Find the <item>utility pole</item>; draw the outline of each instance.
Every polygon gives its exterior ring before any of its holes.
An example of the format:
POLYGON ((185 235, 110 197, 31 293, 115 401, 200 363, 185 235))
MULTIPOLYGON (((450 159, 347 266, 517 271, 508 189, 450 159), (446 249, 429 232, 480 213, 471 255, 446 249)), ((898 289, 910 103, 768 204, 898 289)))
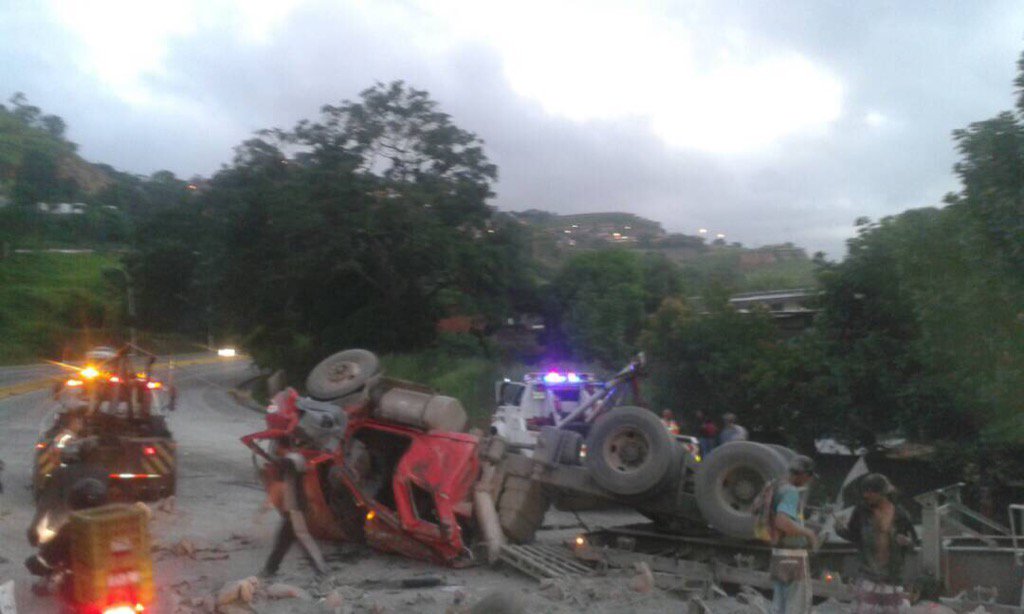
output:
POLYGON ((133 348, 138 347, 136 325, 136 306, 132 278, 126 269, 121 269, 124 274, 126 281, 127 301, 127 305, 129 320, 129 326, 130 342, 133 348))

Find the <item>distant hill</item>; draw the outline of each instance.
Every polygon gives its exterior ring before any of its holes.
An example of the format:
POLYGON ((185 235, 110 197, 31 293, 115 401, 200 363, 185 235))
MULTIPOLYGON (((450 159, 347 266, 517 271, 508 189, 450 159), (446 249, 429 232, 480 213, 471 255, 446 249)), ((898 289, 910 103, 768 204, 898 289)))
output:
POLYGON ((554 271, 564 259, 579 251, 619 248, 661 255, 680 266, 686 276, 694 280, 716 279, 739 290, 761 290, 784 287, 802 287, 814 285, 813 264, 804 249, 789 243, 748 248, 736 243, 728 244, 720 240, 707 242, 704 237, 666 232, 660 223, 630 213, 610 212, 563 215, 533 209, 505 214, 531 230, 533 257, 548 271, 554 271))

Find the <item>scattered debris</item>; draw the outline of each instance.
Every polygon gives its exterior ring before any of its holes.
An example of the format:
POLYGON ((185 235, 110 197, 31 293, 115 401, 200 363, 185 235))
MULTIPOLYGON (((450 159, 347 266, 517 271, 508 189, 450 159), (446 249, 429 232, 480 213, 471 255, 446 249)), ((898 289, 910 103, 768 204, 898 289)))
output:
POLYGON ((636 592, 643 593, 648 593, 652 591, 655 585, 654 576, 648 564, 642 561, 634 564, 636 574, 632 579, 630 583, 630 588, 636 592))
POLYGON ((333 590, 323 599, 322 604, 325 610, 333 614, 341 614, 345 605, 345 598, 341 593, 336 590, 333 590))
POLYGON ((311 599, 310 594, 305 590, 299 587, 282 583, 275 583, 268 586, 266 589, 267 596, 274 599, 281 599, 296 598, 304 600, 311 599))
POLYGON ((469 612, 471 614, 524 614, 528 611, 523 602, 522 598, 511 591, 505 590, 497 590, 486 595, 473 605, 469 612))
POLYGON ((253 576, 240 580, 228 583, 218 592, 216 600, 218 607, 240 601, 247 604, 252 602, 254 596, 259 586, 259 579, 253 576))
POLYGON ((176 498, 173 494, 159 501, 156 506, 158 511, 166 513, 174 513, 176 510, 176 498))
POLYGON ((563 601, 566 596, 566 592, 560 581, 556 579, 549 578, 541 581, 539 588, 540 594, 549 599, 556 601, 563 601))
POLYGON ((195 558, 196 548, 195 544, 190 540, 184 537, 171 547, 171 552, 179 556, 186 556, 190 558, 195 558))

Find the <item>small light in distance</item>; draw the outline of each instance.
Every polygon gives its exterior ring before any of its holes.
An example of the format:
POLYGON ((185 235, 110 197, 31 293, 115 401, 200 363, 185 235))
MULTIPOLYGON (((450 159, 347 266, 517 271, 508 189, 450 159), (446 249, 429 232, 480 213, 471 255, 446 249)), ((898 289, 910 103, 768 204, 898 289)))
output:
POLYGON ((158 389, 162 388, 162 383, 157 381, 149 381, 151 382, 147 382, 147 388, 152 390, 154 389, 158 389))
POLYGON ((238 354, 235 348, 225 347, 227 348, 221 348, 217 350, 217 355, 220 357, 234 357, 238 354))
POLYGON ((66 381, 66 386, 71 387, 79 387, 83 385, 83 382, 80 380, 74 379, 70 379, 66 381))
POLYGON ((99 373, 94 367, 88 366, 80 371, 80 375, 84 378, 88 379, 92 379, 98 376, 99 373))
POLYGON ((376 516, 375 511, 371 510, 366 514, 366 520, 368 521, 372 521, 375 517, 376 516))
POLYGON ((580 547, 584 546, 586 542, 585 538, 582 535, 575 538, 575 542, 576 546, 580 546, 580 547))

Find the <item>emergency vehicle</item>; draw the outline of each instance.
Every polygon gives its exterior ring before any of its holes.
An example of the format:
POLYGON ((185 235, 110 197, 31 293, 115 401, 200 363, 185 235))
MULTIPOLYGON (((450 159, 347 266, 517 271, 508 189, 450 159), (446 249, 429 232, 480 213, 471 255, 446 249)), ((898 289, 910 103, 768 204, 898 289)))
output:
POLYGON ((152 500, 174 494, 176 487, 176 443, 166 423, 166 412, 175 409, 174 388, 153 377, 151 371, 156 356, 126 346, 104 362, 88 363, 54 386, 55 408, 35 444, 33 491, 38 500, 58 468, 69 463, 77 463, 95 470, 104 475, 115 498, 123 500, 152 500))

